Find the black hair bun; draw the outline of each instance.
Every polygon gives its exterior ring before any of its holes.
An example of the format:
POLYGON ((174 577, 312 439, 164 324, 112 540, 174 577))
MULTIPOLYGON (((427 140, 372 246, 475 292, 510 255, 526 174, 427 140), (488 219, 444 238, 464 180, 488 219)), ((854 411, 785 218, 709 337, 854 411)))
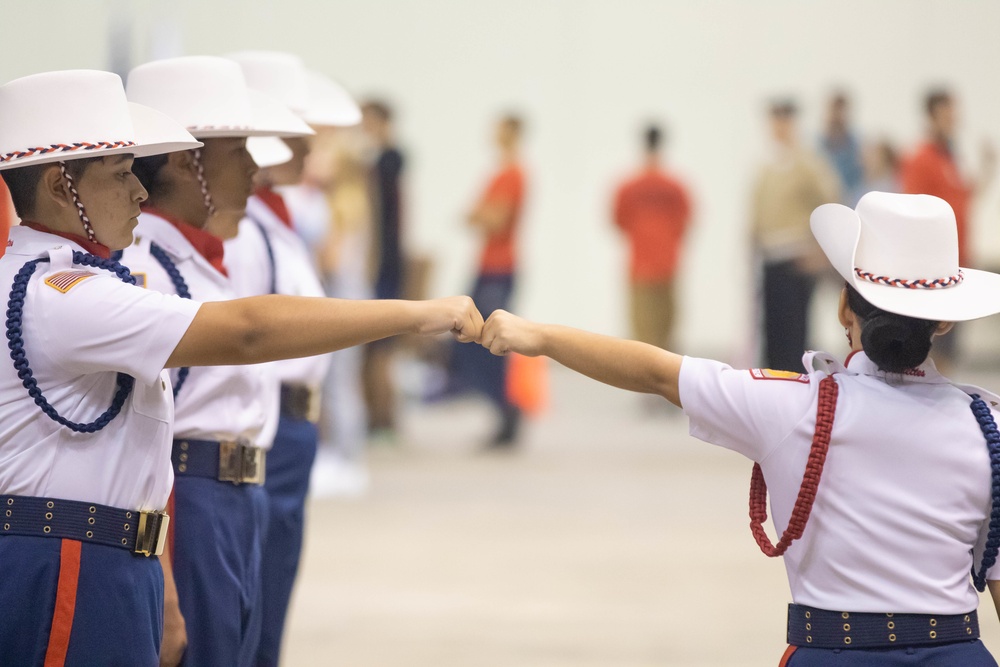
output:
POLYGON ((861 335, 862 346, 867 356, 883 371, 899 373, 920 365, 928 356, 931 346, 931 334, 936 326, 935 322, 879 311, 863 321, 861 335))

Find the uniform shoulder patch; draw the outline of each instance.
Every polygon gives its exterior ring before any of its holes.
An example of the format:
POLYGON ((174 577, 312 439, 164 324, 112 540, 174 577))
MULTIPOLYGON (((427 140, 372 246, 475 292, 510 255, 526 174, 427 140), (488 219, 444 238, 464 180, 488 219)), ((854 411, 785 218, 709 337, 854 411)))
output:
POLYGON ((62 293, 66 293, 74 287, 84 280, 97 274, 93 272, 78 270, 73 269, 58 272, 52 274, 45 279, 44 283, 62 293))
POLYGON ((132 272, 131 275, 135 280, 135 285, 139 287, 146 288, 147 286, 147 274, 144 272, 132 272))
POLYGON ((808 375, 801 373, 780 370, 764 369, 750 369, 749 372, 754 380, 774 380, 791 381, 809 384, 810 380, 808 375))

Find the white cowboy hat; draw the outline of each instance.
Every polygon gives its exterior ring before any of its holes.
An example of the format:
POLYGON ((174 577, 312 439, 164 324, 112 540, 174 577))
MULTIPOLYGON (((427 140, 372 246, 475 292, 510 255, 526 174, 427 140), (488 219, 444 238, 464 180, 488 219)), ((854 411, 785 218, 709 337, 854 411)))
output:
POLYGON ((861 198, 854 210, 840 204, 827 204, 819 207, 811 214, 811 230, 837 272, 870 303, 886 311, 927 320, 954 322, 974 319, 1000 312, 1000 274, 959 267, 957 227, 953 210, 944 200, 934 196, 870 192, 861 198))
POLYGON ((274 137, 249 137, 247 141, 247 149, 256 164, 262 168, 278 166, 292 160, 293 152, 281 139, 274 137))
POLYGON ((340 85, 320 73, 307 70, 299 57, 291 53, 272 51, 253 50, 234 53, 228 56, 240 65, 249 86, 276 99, 291 109, 312 126, 346 126, 355 125, 361 121, 361 112, 356 102, 340 85))
POLYGON ((201 139, 216 138, 264 136, 303 136, 315 133, 304 122, 279 102, 249 88, 238 65, 229 59, 211 56, 188 56, 151 62, 134 68, 128 75, 126 89, 129 100, 152 107, 166 114, 186 127, 191 134, 201 139))
POLYGON ((70 70, 37 74, 14 80, 0 87, 0 170, 91 157, 125 154, 141 157, 196 148, 203 146, 178 123, 154 109, 127 101, 120 77, 110 72, 87 70, 70 70))
POLYGON ((309 92, 309 102, 303 117, 306 122, 313 126, 353 126, 361 122, 362 118, 361 109, 349 93, 339 84, 325 75, 310 69, 307 73, 307 84, 309 92))

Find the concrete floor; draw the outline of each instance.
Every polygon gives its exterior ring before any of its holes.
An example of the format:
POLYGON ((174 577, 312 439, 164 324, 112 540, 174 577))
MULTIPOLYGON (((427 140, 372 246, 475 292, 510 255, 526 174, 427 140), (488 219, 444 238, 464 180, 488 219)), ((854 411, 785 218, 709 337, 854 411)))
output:
MULTIPOLYGON (((784 650, 784 615, 789 596, 782 563, 762 556, 748 530, 747 503, 750 463, 739 456, 690 439, 680 413, 649 416, 640 397, 613 390, 553 368, 551 409, 527 426, 522 450, 512 454, 484 454, 477 445, 491 429, 490 412, 476 402, 408 408, 402 442, 370 451, 371 491, 359 500, 312 500, 305 558, 286 637, 285 666, 334 665, 340 667, 603 667, 692 666, 774 667, 784 650)), ((1000 652, 1000 627, 991 602, 984 598, 981 619, 986 644, 1000 652)), ((1000 377, 979 379, 1000 388, 1000 377)))

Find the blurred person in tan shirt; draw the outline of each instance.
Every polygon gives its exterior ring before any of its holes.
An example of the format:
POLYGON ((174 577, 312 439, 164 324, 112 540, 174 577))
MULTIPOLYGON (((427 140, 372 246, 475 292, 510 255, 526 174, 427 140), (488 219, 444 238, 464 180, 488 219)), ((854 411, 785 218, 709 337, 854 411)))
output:
POLYGON ((818 276, 825 268, 823 257, 810 232, 809 221, 811 212, 821 204, 840 201, 840 185, 837 175, 821 156, 801 144, 798 137, 796 104, 791 100, 783 99, 771 103, 769 111, 770 128, 773 142, 772 157, 759 169, 753 192, 751 225, 754 249, 762 264, 762 282, 765 365, 775 370, 802 371, 801 358, 806 348, 809 307, 818 276))

